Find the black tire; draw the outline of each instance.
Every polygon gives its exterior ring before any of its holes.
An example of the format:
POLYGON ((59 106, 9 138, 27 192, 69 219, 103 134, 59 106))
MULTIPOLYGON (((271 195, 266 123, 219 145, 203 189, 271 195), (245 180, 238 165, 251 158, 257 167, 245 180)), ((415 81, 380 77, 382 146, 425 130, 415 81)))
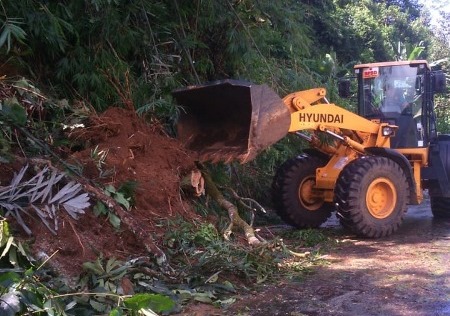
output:
POLYGON ((433 216, 437 219, 450 219, 450 198, 442 197, 431 196, 430 198, 431 208, 433 216))
POLYGON ((409 190, 406 177, 400 166, 390 159, 383 157, 364 157, 354 161, 344 168, 340 175, 335 188, 335 200, 337 208, 337 216, 344 227, 348 228, 358 235, 370 238, 378 238, 388 236, 397 230, 401 224, 407 209, 407 201, 409 201, 409 190))
POLYGON ((312 196, 307 194, 311 192, 311 186, 315 183, 316 169, 325 165, 326 161, 317 157, 303 155, 286 161, 278 170, 274 178, 272 185, 272 197, 277 214, 288 224, 300 228, 314 228, 318 227, 328 219, 334 209, 333 204, 324 202, 321 198, 312 196), (304 196, 302 197, 302 191, 304 196))

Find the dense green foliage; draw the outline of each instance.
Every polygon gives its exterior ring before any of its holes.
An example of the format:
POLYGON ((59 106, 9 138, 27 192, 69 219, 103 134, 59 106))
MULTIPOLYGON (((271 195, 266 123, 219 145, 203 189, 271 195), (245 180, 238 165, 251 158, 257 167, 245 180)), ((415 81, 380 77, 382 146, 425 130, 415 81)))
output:
POLYGON ((233 0, 159 1, 154 0, 126 1, 119 0, 45 1, 4 1, 1 8, 0 56, 2 64, 14 67, 16 73, 33 76, 35 80, 52 88, 57 95, 84 100, 100 110, 112 105, 133 104, 141 112, 152 112, 170 119, 177 113, 170 101, 170 93, 173 88, 219 78, 230 77, 268 83, 283 93, 327 83, 345 65, 360 62, 382 61, 403 58, 417 45, 424 46, 423 57, 431 57, 433 37, 428 26, 429 17, 421 15, 421 6, 415 1, 357 1, 347 0, 297 1, 237 1, 233 0))

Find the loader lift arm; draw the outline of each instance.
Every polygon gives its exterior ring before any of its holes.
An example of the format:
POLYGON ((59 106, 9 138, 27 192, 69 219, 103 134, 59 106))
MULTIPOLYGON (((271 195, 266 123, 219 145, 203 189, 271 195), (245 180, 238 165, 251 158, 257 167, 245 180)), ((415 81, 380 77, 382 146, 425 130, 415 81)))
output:
MULTIPOLYGON (((298 133, 305 130, 312 131, 320 131, 328 134, 343 142, 350 147, 362 154, 366 153, 365 147, 390 147, 390 136, 394 135, 397 127, 386 123, 375 122, 364 118, 352 112, 328 102, 326 98, 326 91, 324 87, 296 92, 288 95, 282 100, 291 113, 291 123, 288 131, 298 133)), ((315 139, 312 139, 314 147, 318 146, 315 139)), ((304 137, 307 141, 309 139, 304 137)))

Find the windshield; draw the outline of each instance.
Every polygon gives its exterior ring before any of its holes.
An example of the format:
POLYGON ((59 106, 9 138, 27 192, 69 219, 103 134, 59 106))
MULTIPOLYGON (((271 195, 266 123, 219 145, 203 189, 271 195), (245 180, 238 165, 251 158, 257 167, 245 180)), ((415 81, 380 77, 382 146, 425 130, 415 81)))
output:
POLYGON ((420 115, 422 104, 422 79, 425 68, 408 65, 394 65, 392 66, 375 67, 359 69, 357 70, 362 72, 362 88, 360 96, 360 114, 366 117, 394 117, 406 113, 416 115, 420 115))

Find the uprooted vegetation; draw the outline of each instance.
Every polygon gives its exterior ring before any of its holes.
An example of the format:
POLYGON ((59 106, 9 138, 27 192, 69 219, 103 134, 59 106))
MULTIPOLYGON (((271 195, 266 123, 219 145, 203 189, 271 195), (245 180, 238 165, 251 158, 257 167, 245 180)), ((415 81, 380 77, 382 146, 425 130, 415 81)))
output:
MULTIPOLYGON (((179 312, 188 302, 201 302, 224 308, 234 302, 236 294, 250 286, 288 274, 294 276, 322 262, 320 250, 331 240, 315 230, 297 239, 294 246, 281 239, 278 233, 269 228, 253 231, 254 210, 236 206, 244 201, 257 202, 250 199, 240 199, 235 191, 213 185, 222 200, 234 206, 233 212, 240 213, 250 224, 245 232, 230 225, 230 209, 221 209, 221 204, 203 193, 201 188, 192 195, 181 184, 186 179, 191 179, 192 170, 197 170, 196 157, 174 139, 169 137, 155 120, 146 121, 131 110, 111 108, 100 115, 81 106, 69 111, 62 103, 52 102, 49 108, 48 101, 24 79, 13 85, 3 83, 2 142, 10 146, 3 146, 0 201, 2 208, 0 243, 1 250, 0 309, 13 315, 27 311, 44 314, 46 310, 59 314, 75 315, 99 313, 154 312, 179 312), (49 109, 67 113, 68 122, 46 122, 49 109), (254 233, 249 240, 248 231, 254 233)), ((226 175, 216 166, 201 166, 211 181, 222 174, 221 185, 226 175)))

